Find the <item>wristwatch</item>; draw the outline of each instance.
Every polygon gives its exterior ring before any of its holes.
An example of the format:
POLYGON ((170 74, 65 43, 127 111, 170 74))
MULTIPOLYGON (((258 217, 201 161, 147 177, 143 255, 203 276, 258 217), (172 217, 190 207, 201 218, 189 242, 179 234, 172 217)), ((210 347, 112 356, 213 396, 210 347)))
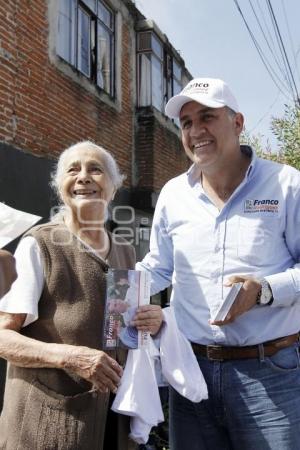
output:
POLYGON ((273 299, 273 294, 270 286, 267 280, 263 278, 259 280, 261 285, 261 288, 257 296, 256 303, 259 305, 270 305, 273 303, 274 297, 273 299))

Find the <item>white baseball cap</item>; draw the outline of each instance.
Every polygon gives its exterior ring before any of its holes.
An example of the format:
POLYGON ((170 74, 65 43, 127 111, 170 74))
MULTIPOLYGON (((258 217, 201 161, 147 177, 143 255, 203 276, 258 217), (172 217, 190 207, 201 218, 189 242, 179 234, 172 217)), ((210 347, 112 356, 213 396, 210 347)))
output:
POLYGON ((165 114, 171 118, 178 118, 183 105, 191 101, 195 101, 203 105, 213 108, 219 108, 227 106, 237 113, 239 110, 238 104, 228 85, 223 80, 212 78, 195 78, 188 83, 180 93, 169 100, 165 108, 165 114))

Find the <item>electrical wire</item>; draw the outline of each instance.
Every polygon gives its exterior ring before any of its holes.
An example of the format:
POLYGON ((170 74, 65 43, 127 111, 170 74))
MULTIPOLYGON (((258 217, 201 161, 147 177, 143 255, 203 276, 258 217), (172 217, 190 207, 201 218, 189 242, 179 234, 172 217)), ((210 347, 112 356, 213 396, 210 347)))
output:
POLYGON ((282 90, 286 87, 284 85, 276 73, 275 73, 260 47, 246 20, 244 15, 237 0, 233 0, 244 22, 246 27, 257 50, 262 62, 274 83, 280 92, 289 100, 290 100, 289 96, 282 90))
MULTIPOLYGON (((273 38, 272 34, 269 29, 269 28, 265 15, 264 11, 261 5, 263 5, 262 4, 261 0, 256 0, 256 5, 260 12, 260 16, 261 16, 263 21, 265 30, 267 32, 264 34, 267 34, 271 44, 270 44, 273 49, 272 53, 278 68, 278 64, 280 66, 278 56, 277 52, 276 52, 278 44, 278 40, 277 42, 277 46, 273 38)), ((293 93, 293 90, 289 81, 287 81, 288 75, 286 75, 286 71, 284 74, 284 70, 280 67, 280 72, 283 74, 284 80, 288 82, 289 86, 289 88, 293 93)), ((274 25, 273 28, 274 30, 274 25)))
POLYGON ((291 79, 291 83, 294 89, 293 96, 294 100, 300 105, 300 102, 298 90, 295 81, 288 57, 282 38, 276 18, 274 12, 271 2, 271 0, 266 0, 269 8, 272 19, 274 22, 276 31, 276 35, 278 35, 279 40, 286 63, 286 65, 288 69, 287 73, 289 74, 289 78, 291 79))
POLYGON ((272 7, 269 1, 265 0, 268 8, 271 21, 273 27, 273 31, 275 36, 278 48, 280 52, 282 61, 285 71, 285 79, 287 83, 289 86, 290 92, 292 93, 292 97, 295 102, 295 96, 294 89, 290 75, 290 74, 286 60, 279 36, 277 27, 276 26, 276 22, 275 17, 272 13, 272 7))
POLYGON ((281 0, 281 3, 284 17, 287 30, 290 43, 291 51, 293 56, 294 62, 294 68, 296 72, 298 77, 298 81, 300 82, 300 75, 297 62, 297 55, 293 42, 292 36, 289 25, 286 9, 284 2, 284 0, 281 0))
MULTIPOLYGON (((249 0, 250 6, 257 22, 260 29, 267 45, 267 46, 269 49, 274 58, 276 64, 283 77, 285 78, 285 74, 281 67, 276 54, 269 42, 269 41, 262 26, 257 14, 254 8, 253 4, 251 0, 249 0)), ((273 47, 275 48, 274 44, 273 47)))
POLYGON ((278 91, 274 101, 272 103, 268 108, 266 112, 263 115, 257 122, 249 131, 249 133, 252 133, 261 123, 270 112, 278 100, 280 93, 279 89, 278 91))
MULTIPOLYGON (((263 10, 261 6, 261 0, 256 0, 256 3, 258 8, 260 12, 260 14, 264 23, 264 26, 268 35, 270 41, 272 46, 273 46, 275 53, 275 47, 276 49, 275 43, 273 39, 272 35, 270 31, 266 20, 265 17, 263 10)), ((277 57, 278 59, 278 56, 277 57)))

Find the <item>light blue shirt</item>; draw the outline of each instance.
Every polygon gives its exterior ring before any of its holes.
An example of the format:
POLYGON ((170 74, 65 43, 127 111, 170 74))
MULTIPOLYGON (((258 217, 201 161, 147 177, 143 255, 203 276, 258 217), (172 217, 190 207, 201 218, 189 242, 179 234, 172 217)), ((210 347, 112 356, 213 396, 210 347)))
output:
MULTIPOLYGON (((300 326, 300 173, 294 168, 258 158, 253 153, 251 163, 243 181, 234 192, 221 211, 213 204, 204 191, 197 175, 197 168, 193 165, 188 172, 169 181, 162 190, 158 200, 153 220, 150 244, 150 250, 141 263, 137 263, 137 269, 150 271, 152 275, 152 295, 172 284, 173 288, 171 298, 180 329, 190 341, 206 344, 215 343, 225 345, 251 345, 299 332, 300 326), (236 319, 233 323, 221 327, 209 324, 209 320, 223 302, 228 289, 223 285, 227 278, 236 274, 252 275, 257 278, 266 277, 272 288, 274 299, 272 306, 256 306, 236 319)), ((243 151, 250 151, 249 147, 242 147, 243 151)))

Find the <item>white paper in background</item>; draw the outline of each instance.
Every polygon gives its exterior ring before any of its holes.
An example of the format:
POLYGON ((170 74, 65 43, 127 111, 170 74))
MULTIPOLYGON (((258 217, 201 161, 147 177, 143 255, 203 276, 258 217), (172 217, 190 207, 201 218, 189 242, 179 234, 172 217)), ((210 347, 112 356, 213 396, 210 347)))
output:
POLYGON ((42 218, 36 215, 31 214, 15 209, 4 204, 0 202, 0 248, 2 248, 22 234, 30 228, 42 218))

